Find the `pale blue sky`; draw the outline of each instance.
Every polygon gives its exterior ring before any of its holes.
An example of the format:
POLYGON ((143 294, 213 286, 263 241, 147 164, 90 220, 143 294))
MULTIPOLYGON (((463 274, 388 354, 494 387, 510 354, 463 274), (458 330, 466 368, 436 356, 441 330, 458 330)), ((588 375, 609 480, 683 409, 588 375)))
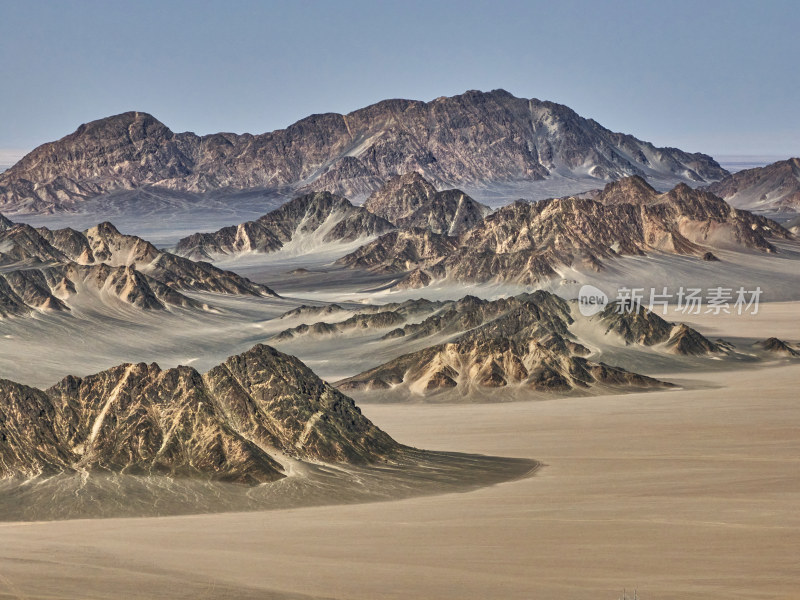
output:
POLYGON ((751 1, 682 1, 414 2, 245 2, 126 1, 42 2, 0 0, 0 161, 73 131, 80 123, 129 110, 149 111, 175 131, 259 133, 283 127, 313 112, 347 112, 385 98, 400 97, 428 100, 473 89, 504 88, 516 95, 561 102, 609 127, 659 144, 714 154, 800 155, 799 95, 800 3, 794 0, 751 1))

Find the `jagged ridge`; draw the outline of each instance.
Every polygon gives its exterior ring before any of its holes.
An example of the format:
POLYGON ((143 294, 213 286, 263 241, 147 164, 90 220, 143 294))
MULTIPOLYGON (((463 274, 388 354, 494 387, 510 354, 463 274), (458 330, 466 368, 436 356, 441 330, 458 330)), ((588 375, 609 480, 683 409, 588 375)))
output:
POLYGON ((197 233, 180 240, 174 249, 177 254, 191 258, 206 259, 246 252, 258 252, 265 253, 279 250, 291 241, 314 239, 318 245, 337 241, 350 242, 379 235, 393 229, 393 225, 384 219, 371 213, 363 208, 354 206, 345 198, 326 192, 319 192, 298 197, 256 220, 224 228, 212 233, 197 233))
POLYGON ((426 228, 435 233, 442 233, 450 235, 459 235, 472 228, 491 212, 490 208, 477 202, 459 189, 436 191, 433 185, 416 172, 411 172, 391 179, 365 201, 364 207, 373 213, 386 219, 402 229, 417 228, 426 228))
POLYGON ((449 277, 461 281, 487 281, 498 279, 530 284, 552 277, 561 265, 600 270, 603 260, 623 255, 639 255, 653 251, 702 256, 707 252, 706 246, 756 249, 767 252, 776 251, 770 239, 791 237, 790 233, 774 221, 733 208, 712 194, 680 184, 668 193, 659 194, 639 178, 611 184, 594 200, 586 198, 562 198, 533 203, 522 201, 500 208, 460 236, 448 236, 419 229, 391 232, 339 259, 339 264, 388 273, 408 273, 399 286, 421 287, 438 278, 449 277))
POLYGON ((634 174, 697 182, 718 180, 728 174, 708 155, 686 153, 674 148, 657 148, 630 135, 615 133, 561 105, 536 99, 517 98, 502 89, 486 93, 477 91, 427 102, 389 99, 345 115, 331 113, 311 116, 284 129, 260 135, 221 133, 201 137, 191 133, 175 133, 147 113, 130 112, 81 125, 73 134, 37 148, 0 175, 0 208, 38 212, 74 209, 87 199, 121 189, 149 188, 200 193, 221 189, 324 189, 353 197, 365 197, 390 177, 416 170, 441 187, 487 186, 493 182, 534 181, 556 176, 588 176, 607 181, 634 174))
POLYGON ((456 389, 463 395, 475 389, 510 387, 538 391, 567 391, 587 388, 596 384, 644 387, 669 387, 666 383, 604 364, 586 360, 589 350, 574 340, 568 329, 573 321, 569 304, 555 295, 541 291, 496 301, 488 301, 466 296, 439 315, 433 315, 418 325, 408 326, 402 330, 404 335, 426 335, 468 329, 450 341, 401 356, 384 364, 336 383, 342 390, 373 390, 402 389, 407 393, 423 395, 442 390, 456 389))
POLYGON ((110 223, 102 223, 83 232, 67 228, 54 230, 9 222, 10 226, 0 232, 0 265, 5 269, 0 275, 0 316, 29 314, 33 310, 69 310, 68 299, 86 289, 102 294, 108 294, 134 306, 145 309, 163 309, 169 306, 197 308, 203 306, 179 291, 201 291, 221 293, 276 296, 272 290, 229 271, 224 271, 204 262, 197 262, 156 249, 152 244, 138 237, 122 234, 110 223))

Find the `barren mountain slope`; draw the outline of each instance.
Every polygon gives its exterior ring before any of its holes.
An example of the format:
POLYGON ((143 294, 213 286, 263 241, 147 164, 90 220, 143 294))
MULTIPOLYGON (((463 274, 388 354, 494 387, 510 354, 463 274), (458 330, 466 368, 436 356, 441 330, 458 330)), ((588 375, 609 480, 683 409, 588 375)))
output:
POLYGON ((761 211, 792 212, 800 212, 800 158, 792 158, 762 167, 738 171, 707 187, 707 190, 723 198, 733 206, 749 210, 761 211))

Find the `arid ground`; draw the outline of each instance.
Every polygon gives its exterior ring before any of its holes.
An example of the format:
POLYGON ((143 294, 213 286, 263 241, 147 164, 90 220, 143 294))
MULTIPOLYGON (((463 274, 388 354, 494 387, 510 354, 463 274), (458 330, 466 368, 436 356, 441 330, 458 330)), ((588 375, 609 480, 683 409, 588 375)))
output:
MULTIPOLYGON (((623 588, 636 589, 643 600, 793 598, 800 587, 800 434, 800 416, 797 405, 800 365, 783 360, 759 367, 678 375, 694 389, 624 395, 491 404, 443 405, 417 404, 365 405, 366 415, 397 439, 424 448, 539 459, 546 465, 531 477, 474 491, 391 502, 172 518, 0 524, 0 598, 261 598, 446 599, 615 599, 623 588)), ((720 328, 727 336, 775 333, 792 340, 800 337, 796 303, 764 305, 758 318, 721 319, 720 328)), ((712 327, 711 315, 696 321, 712 327)))

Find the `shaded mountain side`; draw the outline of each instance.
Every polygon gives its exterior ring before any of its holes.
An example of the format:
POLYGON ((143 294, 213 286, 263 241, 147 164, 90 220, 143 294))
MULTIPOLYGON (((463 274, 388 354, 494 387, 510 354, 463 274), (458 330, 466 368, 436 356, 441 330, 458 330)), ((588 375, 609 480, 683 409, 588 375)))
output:
POLYGON ((364 203, 364 207, 373 213, 387 219, 401 229, 418 228, 426 228, 436 233, 459 235, 473 227, 492 211, 489 207, 479 203, 458 189, 438 191, 418 173, 412 172, 388 181, 383 187, 372 194, 364 203))
POLYGON ((791 159, 776 162, 766 166, 743 170, 731 174, 707 187, 708 191, 722 198, 735 207, 754 211, 800 212, 800 158, 789 158, 791 159))
POLYGON ((391 223, 361 207, 354 206, 346 199, 327 192, 319 192, 295 198, 257 220, 223 228, 215 232, 194 234, 180 240, 175 249, 176 254, 196 259, 205 259, 248 252, 268 253, 279 250, 292 241, 308 243, 312 248, 334 242, 350 242, 379 235, 394 228, 391 223))
POLYGON ((536 99, 517 98, 501 89, 490 92, 470 91, 458 96, 438 98, 430 102, 397 99, 386 100, 345 115, 329 113, 310 116, 284 129, 258 135, 225 133, 198 136, 193 133, 175 133, 148 113, 130 112, 83 124, 73 134, 35 149, 0 175, 0 209, 24 212, 51 212, 77 209, 86 200, 117 191, 141 189, 203 193, 234 190, 326 190, 356 198, 365 197, 390 177, 416 171, 441 188, 538 181, 550 178, 594 178, 601 182, 632 175, 651 176, 673 181, 710 182, 728 175, 709 155, 658 147, 625 134, 612 132, 590 119, 583 118, 566 106, 536 99))
POLYGON ((401 447, 364 417, 351 400, 322 381, 298 360, 261 344, 242 354, 232 357, 203 375, 188 366, 162 370, 155 364, 125 364, 85 378, 70 376, 44 391, 0 379, 0 479, 48 476, 60 473, 120 473, 132 475, 164 475, 174 478, 194 478, 252 484, 268 482, 284 477, 283 457, 360 464, 390 459, 401 447))
POLYGON ((338 260, 338 264, 385 273, 406 274, 397 285, 404 287, 421 287, 446 276, 457 281, 481 282, 499 280, 530 284, 551 278, 563 266, 586 270, 601 270, 605 260, 625 255, 642 255, 654 251, 703 257, 709 248, 753 249, 768 252, 777 251, 770 240, 790 238, 791 234, 777 223, 763 217, 734 209, 722 200, 707 192, 692 189, 682 183, 668 193, 652 195, 641 179, 610 184, 597 200, 576 198, 555 199, 533 203, 522 201, 500 208, 460 236, 448 236, 421 229, 390 232, 338 260), (620 201, 639 197, 637 202, 620 201), (646 198, 636 195, 645 190, 646 198))

